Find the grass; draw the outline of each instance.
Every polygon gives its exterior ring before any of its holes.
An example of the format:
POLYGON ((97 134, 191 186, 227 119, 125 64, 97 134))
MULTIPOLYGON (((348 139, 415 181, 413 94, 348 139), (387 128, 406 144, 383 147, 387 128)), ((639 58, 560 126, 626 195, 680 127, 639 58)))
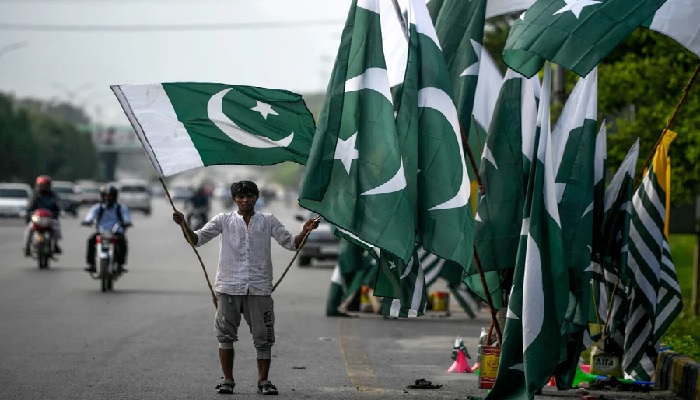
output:
POLYGON ((700 318, 693 316, 690 309, 693 275, 693 261, 695 241, 696 239, 694 235, 670 235, 669 242, 671 253, 675 266, 684 306, 682 313, 676 319, 662 338, 662 343, 671 346, 673 350, 687 355, 691 357, 696 361, 700 361, 700 318))

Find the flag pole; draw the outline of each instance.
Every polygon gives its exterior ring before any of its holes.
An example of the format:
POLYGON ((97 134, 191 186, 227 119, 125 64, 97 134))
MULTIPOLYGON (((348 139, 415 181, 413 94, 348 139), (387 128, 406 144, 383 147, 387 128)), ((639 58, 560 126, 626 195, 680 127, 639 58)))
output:
MULTIPOLYGON (((285 276, 291 267, 293 263, 297 257, 301 249, 305 244, 310 233, 310 231, 305 233, 300 244, 290 262, 278 280, 274 285, 271 292, 274 292, 277 287, 285 276)), ((319 215, 313 219, 320 222, 321 216, 319 215)))
MULTIPOLYGON (((492 321, 496 330, 496 331, 500 345, 503 343, 502 338, 502 333, 498 322, 497 315, 487 283, 476 245, 474 243, 474 258, 482 285, 484 289, 484 292, 491 315, 492 321)), ((483 190, 481 178, 476 163, 475 159, 469 145, 462 125, 460 123, 460 131, 463 142, 463 147, 468 155, 477 180, 479 193, 483 190)), ((471 120, 475 123, 473 116, 471 120)))
MULTIPOLYGON (((188 242, 196 255, 201 267, 203 272, 209 289, 212 296, 212 300, 215 308, 218 308, 217 299, 214 292, 207 273, 205 266, 201 257, 199 253, 194 244, 193 240, 190 236, 185 221, 184 221, 179 224, 188 242)), ((175 212, 179 212, 176 208, 169 192, 161 176, 159 176, 159 180, 163 187, 166 195, 172 207, 175 212)))
POLYGON ((649 164, 664 136, 677 116, 678 112, 688 95, 689 91, 700 71, 700 65, 699 63, 684 89, 683 94, 676 107, 671 117, 668 121, 660 136, 651 151, 641 168, 634 181, 633 187, 638 184, 649 164))

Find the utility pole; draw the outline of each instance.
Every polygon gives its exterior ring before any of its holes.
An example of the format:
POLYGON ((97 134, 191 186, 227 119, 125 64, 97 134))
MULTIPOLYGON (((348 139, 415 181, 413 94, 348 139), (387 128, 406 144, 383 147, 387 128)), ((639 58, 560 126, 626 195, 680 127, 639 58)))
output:
POLYGON ((699 314, 700 308, 700 195, 696 196, 695 219, 695 229, 696 239, 693 266, 693 275, 691 297, 691 312, 696 318, 699 314))
POLYGON ((553 104, 559 105, 563 105, 564 101, 565 93, 565 68, 558 64, 554 65, 553 78, 553 97, 552 95, 553 104))

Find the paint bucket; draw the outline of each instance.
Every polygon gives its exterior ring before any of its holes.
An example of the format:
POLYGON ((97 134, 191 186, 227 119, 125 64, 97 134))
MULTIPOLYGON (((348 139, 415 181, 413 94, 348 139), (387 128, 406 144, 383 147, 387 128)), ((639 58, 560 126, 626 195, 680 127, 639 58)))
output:
POLYGON ((494 385, 498 370, 500 359, 501 347, 484 345, 482 348, 481 359, 479 370, 479 380, 478 387, 484 389, 491 389, 494 385))

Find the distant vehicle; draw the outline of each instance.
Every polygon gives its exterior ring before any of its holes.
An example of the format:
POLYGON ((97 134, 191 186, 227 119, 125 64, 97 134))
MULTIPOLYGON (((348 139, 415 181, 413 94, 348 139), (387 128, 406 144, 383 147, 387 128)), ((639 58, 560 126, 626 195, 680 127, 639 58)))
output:
POLYGON ((118 202, 127 206, 131 212, 131 210, 138 210, 149 216, 152 211, 151 201, 152 197, 150 190, 150 186, 147 181, 139 179, 126 179, 124 180, 120 180, 116 185, 119 191, 118 198, 118 202))
POLYGON ((59 198, 59 208, 66 213, 70 214, 74 217, 76 217, 78 213, 78 209, 81 203, 80 197, 76 190, 75 186, 72 182, 66 181, 52 181, 52 188, 55 193, 56 192, 59 198))
POLYGON ((151 195, 154 197, 164 197, 165 195, 165 191, 160 183, 159 184, 155 184, 151 185, 150 190, 151 188, 151 195))
POLYGON ((100 192, 99 191, 100 187, 98 184, 86 183, 76 185, 76 191, 81 205, 87 205, 91 206, 97 203, 101 202, 100 192))
MULTIPOLYGON (((314 259, 322 261, 329 260, 337 260, 339 255, 339 249, 340 239, 336 236, 333 233, 331 224, 322 219, 316 229, 311 231, 307 238, 306 242, 300 250, 297 258, 299 267, 309 267, 314 259)), ((308 218, 314 217, 315 214, 306 218, 302 215, 296 215, 297 221, 304 221, 308 218)))
POLYGON ((21 183, 0 183, 0 217, 22 218, 26 217, 26 211, 28 204, 33 192, 29 185, 21 183))

